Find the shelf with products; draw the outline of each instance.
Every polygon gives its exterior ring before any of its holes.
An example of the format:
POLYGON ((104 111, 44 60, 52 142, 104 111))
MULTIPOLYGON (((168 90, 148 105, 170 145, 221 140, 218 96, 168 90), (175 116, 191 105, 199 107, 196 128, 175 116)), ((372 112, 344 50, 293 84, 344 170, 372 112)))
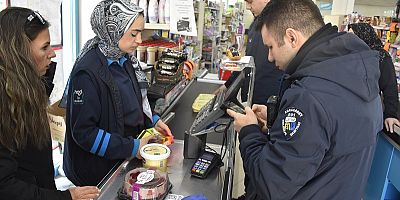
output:
POLYGON ((389 29, 389 27, 383 26, 371 26, 375 29, 380 30, 384 30, 388 31, 389 29))
POLYGON ((384 49, 392 56, 393 62, 397 62, 398 58, 399 54, 400 56, 400 47, 399 43, 400 43, 399 31, 399 27, 398 23, 391 23, 390 26, 372 26, 375 30, 376 31, 379 38, 381 38, 382 42, 384 45, 384 49))
MULTIPOLYGON (((203 30, 203 25, 200 26, 200 24, 204 24, 204 16, 202 17, 205 8, 204 1, 193 1, 194 14, 198 33, 197 37, 193 36, 186 36, 170 33, 171 28, 169 23, 161 23, 166 21, 167 13, 165 9, 168 9, 166 4, 173 0, 159 0, 158 7, 158 11, 159 19, 156 23, 152 17, 154 23, 145 23, 144 31, 141 37, 145 40, 159 40, 174 41, 179 46, 175 49, 187 53, 189 60, 193 60, 195 63, 195 70, 200 65, 203 35, 201 30, 203 30), (160 6, 164 6, 164 20, 161 21, 160 6)), ((148 1, 147 9, 148 9, 148 22, 150 22, 150 5, 153 5, 152 10, 156 10, 154 2, 154 5, 148 1)), ((170 12, 171 13, 173 9, 168 5, 170 12)), ((153 15, 158 12, 153 12, 152 11, 153 15)))
POLYGON ((170 30, 170 24, 166 24, 152 23, 145 23, 144 29, 149 30, 170 30))
POLYGON ((206 6, 205 9, 216 10, 214 11, 219 11, 219 8, 215 7, 212 7, 206 6))
POLYGON ((208 69, 209 72, 213 73, 217 73, 218 67, 218 60, 220 59, 219 50, 219 39, 221 36, 222 14, 224 4, 220 0, 214 1, 216 2, 208 1, 206 4, 204 1, 204 8, 202 13, 200 9, 199 18, 203 16, 203 29, 198 31, 203 35, 201 49, 202 47, 202 59, 203 67, 208 69))
POLYGON ((400 49, 400 45, 398 44, 390 44, 390 47, 393 48, 400 49))

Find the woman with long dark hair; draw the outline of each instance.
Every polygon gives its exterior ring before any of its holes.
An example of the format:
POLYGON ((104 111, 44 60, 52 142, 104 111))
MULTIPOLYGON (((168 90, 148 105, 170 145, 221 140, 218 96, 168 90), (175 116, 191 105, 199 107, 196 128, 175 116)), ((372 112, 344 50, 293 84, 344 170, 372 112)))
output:
POLYGON ((41 78, 45 73, 51 61, 55 54, 50 45, 49 24, 39 13, 26 8, 10 7, 0 12, 0 113, 1 117, 0 128, 0 199, 36 199, 40 200, 51 199, 88 199, 95 198, 99 192, 96 187, 82 187, 72 188, 67 191, 56 191, 54 179, 54 169, 52 159, 51 137, 46 109, 48 101, 44 84, 41 78))

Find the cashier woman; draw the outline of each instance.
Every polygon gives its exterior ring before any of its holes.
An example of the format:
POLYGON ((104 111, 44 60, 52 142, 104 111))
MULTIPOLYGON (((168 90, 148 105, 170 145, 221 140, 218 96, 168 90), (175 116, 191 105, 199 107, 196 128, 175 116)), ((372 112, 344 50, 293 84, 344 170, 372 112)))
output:
POLYGON ((153 127, 160 132, 167 135, 171 135, 170 129, 158 116, 153 114, 150 108, 146 90, 149 85, 136 58, 130 55, 142 41, 141 36, 144 26, 143 10, 127 0, 103 0, 95 8, 91 16, 91 26, 96 35, 93 39, 86 42, 74 65, 64 97, 67 103, 67 112, 66 117, 67 129, 65 141, 64 168, 66 176, 76 185, 97 185, 113 167, 123 160, 139 157, 139 149, 148 142, 150 138, 142 139, 135 139, 140 132, 146 128, 153 127))

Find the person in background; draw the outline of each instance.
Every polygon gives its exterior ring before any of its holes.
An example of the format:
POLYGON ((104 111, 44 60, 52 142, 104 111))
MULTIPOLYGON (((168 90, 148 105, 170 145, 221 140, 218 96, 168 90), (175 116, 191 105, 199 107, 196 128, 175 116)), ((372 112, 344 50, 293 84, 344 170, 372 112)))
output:
POLYGON ((10 7, 0 11, 0 111, 1 115, 0 130, 0 199, 6 199, 65 200, 72 199, 77 200, 92 199, 98 196, 99 190, 92 186, 71 188, 67 191, 57 191, 54 180, 54 170, 52 156, 51 137, 46 109, 48 98, 41 76, 45 74, 50 63, 55 54, 50 45, 49 23, 38 13, 26 8, 10 7))
MULTIPOLYGON (((249 28, 248 37, 248 42, 246 48, 246 56, 253 56, 255 64, 255 77, 254 82, 253 95, 251 101, 252 104, 261 104, 266 105, 269 97, 278 95, 280 80, 283 74, 283 71, 277 68, 274 63, 270 62, 265 55, 268 55, 269 49, 263 45, 262 38, 260 31, 256 31, 256 24, 258 17, 262 11, 269 1, 270 0, 245 0, 246 4, 246 9, 251 11, 255 18, 251 24, 249 28)), ((234 81, 241 72, 233 72, 229 78, 215 93, 227 90, 234 81)), ((241 99, 243 102, 247 101, 248 90, 249 84, 248 79, 244 84, 241 90, 241 99)), ((247 191, 248 179, 245 174, 244 184, 245 188, 245 192, 247 191)), ((240 200, 245 198, 245 194, 237 198, 240 200)), ((246 175, 246 171, 244 168, 245 173, 246 175)))
POLYGON ((362 199, 370 170, 376 144, 376 138, 383 126, 382 109, 378 86, 379 72, 379 62, 378 53, 370 49, 363 41, 353 34, 347 33, 338 33, 337 27, 325 24, 317 5, 311 0, 271 0, 260 15, 257 29, 261 29, 264 45, 269 48, 268 59, 285 72, 280 89, 278 115, 268 133, 263 133, 257 120, 267 120, 267 107, 263 105, 253 105, 253 109, 245 107, 246 115, 228 109, 228 114, 233 117, 235 130, 239 132, 240 152, 250 181, 246 195, 246 200, 287 199, 300 200, 341 199, 362 199))
POLYGON ((383 98, 383 110, 384 124, 387 132, 393 133, 394 127, 395 124, 400 126, 398 111, 399 111, 399 104, 397 86, 396 76, 392 58, 387 51, 383 49, 383 45, 381 40, 379 39, 372 26, 366 23, 358 23, 354 24, 348 24, 348 32, 352 32, 365 42, 371 49, 379 52, 379 67, 380 71, 379 86, 382 98, 383 98))
MULTIPOLYGON (((248 42, 246 48, 246 56, 253 56, 256 68, 255 73, 255 79, 254 86, 252 103, 258 104, 262 104, 266 105, 268 97, 275 95, 278 95, 279 87, 280 80, 283 74, 283 71, 277 68, 273 63, 268 61, 268 58, 264 55, 268 54, 268 49, 263 45, 261 33, 255 29, 255 25, 258 17, 266 5, 270 0, 245 0, 246 4, 246 9, 251 11, 255 18, 249 28, 248 38, 248 42)), ((230 86, 240 73, 241 72, 233 72, 229 78, 215 93, 226 90, 230 86)), ((247 101, 248 90, 248 86, 249 82, 247 81, 242 88, 241 99, 243 102, 247 101)))
POLYGON ((66 126, 67 125, 63 168, 67 177, 76 185, 97 185, 115 165, 119 164, 126 159, 140 158, 139 150, 153 138, 135 139, 146 128, 153 127, 161 133, 171 135, 169 128, 157 115, 153 115, 148 102, 146 89, 149 85, 137 59, 130 55, 142 41, 141 36, 144 26, 143 9, 131 3, 127 0, 103 0, 97 4, 91 16, 91 25, 96 36, 85 44, 74 65, 66 91, 68 95, 63 97, 67 100, 66 126))

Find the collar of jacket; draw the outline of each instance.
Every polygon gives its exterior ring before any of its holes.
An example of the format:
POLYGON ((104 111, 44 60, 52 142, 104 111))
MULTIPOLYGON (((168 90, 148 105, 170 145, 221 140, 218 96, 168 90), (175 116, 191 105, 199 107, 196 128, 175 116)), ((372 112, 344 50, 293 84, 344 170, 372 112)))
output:
POLYGON ((294 72, 303 67, 307 67, 307 65, 303 66, 301 66, 302 62, 303 62, 305 57, 309 55, 307 54, 313 49, 324 42, 344 33, 338 33, 338 30, 336 26, 332 26, 331 23, 328 23, 311 36, 303 45, 300 49, 297 54, 289 64, 285 72, 291 76, 294 72))
POLYGON ((125 58, 127 57, 122 57, 117 60, 113 60, 109 58, 107 58, 107 63, 109 67, 112 63, 116 62, 117 63, 118 63, 119 66, 123 67, 124 62, 129 59, 125 58))

